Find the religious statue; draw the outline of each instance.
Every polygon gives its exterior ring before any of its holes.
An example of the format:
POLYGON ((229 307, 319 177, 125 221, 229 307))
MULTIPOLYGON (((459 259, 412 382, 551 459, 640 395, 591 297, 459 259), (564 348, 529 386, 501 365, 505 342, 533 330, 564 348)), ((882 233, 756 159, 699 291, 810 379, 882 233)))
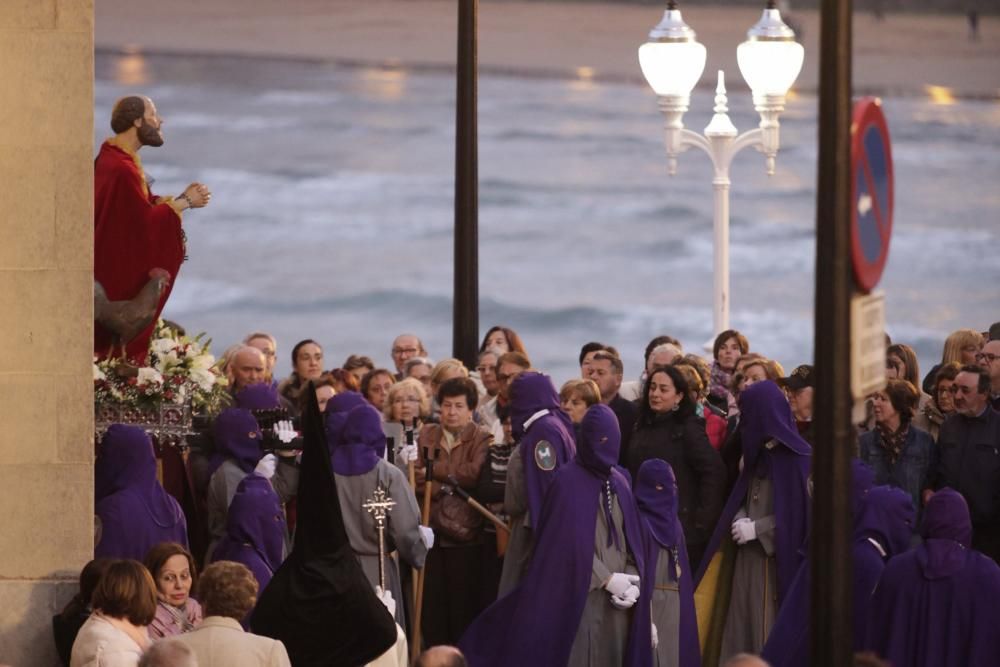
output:
POLYGON ((112 112, 111 126, 116 135, 103 143, 95 162, 94 241, 95 291, 95 357, 104 358, 119 354, 139 364, 144 361, 153 328, 167 300, 185 254, 185 238, 181 223, 182 211, 204 207, 211 200, 211 193, 205 184, 191 183, 179 197, 157 197, 150 190, 148 180, 143 172, 139 151, 144 146, 161 146, 164 142, 161 129, 162 121, 151 99, 140 96, 128 96, 117 101, 112 112))

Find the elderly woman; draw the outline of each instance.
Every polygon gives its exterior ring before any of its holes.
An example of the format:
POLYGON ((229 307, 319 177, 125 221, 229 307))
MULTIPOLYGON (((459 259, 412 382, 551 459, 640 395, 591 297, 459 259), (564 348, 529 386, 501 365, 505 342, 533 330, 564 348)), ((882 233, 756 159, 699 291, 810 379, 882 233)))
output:
POLYGON ((385 406, 385 401, 390 389, 396 380, 394 375, 388 369, 380 368, 367 373, 363 378, 360 387, 360 392, 365 399, 379 411, 383 410, 385 406))
POLYGON ((258 584, 253 575, 243 564, 229 561, 222 561, 210 564, 205 570, 198 585, 198 593, 203 602, 205 617, 201 625, 192 632, 179 636, 175 641, 181 642, 191 648, 197 657, 199 665, 239 665, 243 667, 290 667, 290 661, 284 645, 279 641, 245 632, 240 624, 241 619, 245 618, 255 606, 258 592, 258 584))
POLYGON ((318 380, 323 371, 323 349, 317 342, 311 339, 306 339, 299 342, 293 347, 291 355, 292 369, 292 374, 278 385, 278 393, 294 406, 299 406, 302 393, 308 385, 309 382, 318 380))
POLYGON ((95 464, 95 512, 100 523, 100 535, 94 550, 95 557, 142 559, 154 545, 169 540, 187 545, 187 530, 185 518, 178 502, 162 488, 156 476, 156 461, 149 435, 139 427, 115 424, 108 429, 102 440, 95 464))
POLYGON ((928 431, 937 443, 940 427, 947 418, 955 413, 954 396, 950 390, 961 368, 959 362, 951 362, 940 367, 934 381, 932 396, 932 400, 925 404, 922 412, 927 421, 928 431))
POLYGON ((709 442, 703 420, 697 416, 686 376, 677 366, 655 368, 647 382, 639 408, 639 415, 625 462, 633 480, 637 478, 639 468, 644 461, 655 458, 666 460, 674 471, 678 486, 678 513, 688 549, 691 570, 697 567, 724 500, 726 471, 720 455, 709 442))
MULTIPOLYGON (((437 400, 441 408, 440 424, 426 424, 420 432, 420 441, 434 459, 430 524, 436 535, 435 543, 427 556, 427 570, 423 603, 424 637, 428 645, 456 643, 466 627, 479 612, 482 600, 481 565, 482 517, 467 504, 442 485, 456 485, 470 492, 476 489, 491 440, 490 434, 476 424, 472 419, 479 398, 475 383, 465 377, 455 377, 443 382, 438 390, 437 400)), ((417 497, 423 497, 426 473, 423 461, 417 461, 417 497)))
POLYGON ((71 667, 136 667, 143 652, 150 642, 147 627, 154 619, 157 607, 156 587, 149 572, 140 562, 133 560, 115 560, 109 564, 95 589, 92 597, 93 613, 81 628, 73 645, 70 663, 71 667))
POLYGON ((196 580, 197 574, 195 563, 189 551, 179 544, 167 542, 154 546, 146 556, 144 563, 152 576, 157 589, 158 602, 155 616, 148 629, 150 639, 156 639, 188 632, 198 625, 202 619, 202 611, 198 602, 189 596, 196 580))
POLYGON ((749 343, 746 337, 737 330, 725 330, 717 336, 713 344, 713 361, 711 369, 711 377, 709 393, 709 401, 730 415, 735 414, 738 410, 735 398, 731 391, 733 373, 737 370, 736 365, 739 358, 749 352, 749 343))
POLYGON ((494 435, 494 441, 500 441, 502 434, 502 429, 498 415, 498 409, 500 405, 499 392, 499 382, 497 378, 497 363, 502 353, 497 348, 489 348, 479 353, 475 370, 475 374, 481 387, 481 399, 476 415, 477 421, 494 435))
POLYGON ((595 382, 589 379, 571 379, 562 386, 559 393, 560 407, 567 414, 574 425, 579 425, 590 406, 601 402, 600 391, 595 382))
POLYGON ((896 486, 909 494, 915 508, 920 508, 922 495, 925 488, 930 488, 929 477, 932 465, 936 457, 934 441, 929 434, 912 423, 913 416, 919 395, 915 386, 904 380, 888 380, 885 389, 872 395, 875 423, 875 429, 860 435, 860 458, 874 469, 876 484, 896 486))
POLYGON ((431 416, 431 402, 423 384, 415 378, 406 378, 391 386, 381 414, 383 422, 383 431, 387 439, 387 445, 392 447, 389 460, 398 453, 401 447, 415 444, 416 436, 424 422, 431 416))

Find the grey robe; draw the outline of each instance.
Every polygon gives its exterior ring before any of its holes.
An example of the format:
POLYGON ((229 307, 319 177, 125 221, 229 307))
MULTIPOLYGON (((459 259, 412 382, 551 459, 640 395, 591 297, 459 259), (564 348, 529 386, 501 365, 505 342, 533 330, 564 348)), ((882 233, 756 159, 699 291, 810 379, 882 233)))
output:
POLYGON ((737 547, 732 583, 732 593, 722 640, 720 658, 724 661, 727 657, 740 652, 759 654, 764 645, 773 625, 777 610, 777 595, 774 535, 775 525, 772 484, 770 479, 752 476, 750 482, 744 506, 733 519, 748 517, 755 521, 757 539, 737 547))
POLYGON ((525 574, 533 552, 534 541, 528 509, 523 463, 520 453, 520 444, 513 448, 508 463, 504 502, 504 512, 511 517, 511 530, 503 564, 498 590, 498 599, 515 589, 525 574))
POLYGON ((669 550, 660 548, 657 560, 654 587, 651 603, 651 619, 657 629, 659 642, 654 654, 653 667, 677 667, 679 663, 679 642, 680 599, 678 584, 675 580, 676 574, 670 564, 669 550))
MULTIPOLYGON (((225 536, 228 510, 239 484, 248 475, 238 465, 228 458, 212 474, 206 492, 206 517, 210 540, 205 556, 205 563, 211 562, 211 556, 216 544, 225 536)), ((299 471, 296 466, 286 463, 282 463, 279 458, 275 474, 270 481, 282 504, 288 502, 297 492, 299 471)), ((290 550, 290 541, 286 530, 282 558, 286 558, 290 550)))
POLYGON ((420 514, 415 497, 404 474, 393 465, 380 459, 375 468, 361 475, 343 476, 335 473, 339 502, 341 506, 345 528, 352 547, 364 572, 373 588, 379 584, 378 552, 378 535, 373 516, 362 508, 363 503, 372 498, 376 485, 381 482, 396 505, 388 512, 385 533, 386 560, 385 565, 386 584, 396 602, 396 621, 405 628, 405 607, 397 561, 388 555, 395 549, 408 566, 423 568, 427 550, 419 533, 420 514))
MULTIPOLYGON (((595 549, 590 587, 578 631, 573 643, 568 664, 574 667, 604 667, 623 664, 633 610, 619 610, 611 604, 610 594, 602 587, 614 572, 638 573, 633 560, 626 551, 618 550, 614 545, 608 546, 609 528, 603 511, 598 511, 595 532, 595 549)), ((624 518, 617 496, 613 496, 612 514, 620 545, 625 548, 627 543, 623 532, 624 518)), ((598 502, 603 504, 603 496, 599 496, 598 502)))

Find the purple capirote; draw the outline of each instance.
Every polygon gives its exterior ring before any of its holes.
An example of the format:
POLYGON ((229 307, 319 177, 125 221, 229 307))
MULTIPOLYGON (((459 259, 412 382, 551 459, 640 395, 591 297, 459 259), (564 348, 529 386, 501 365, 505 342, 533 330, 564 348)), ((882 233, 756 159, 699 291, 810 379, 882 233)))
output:
MULTIPOLYGON (((676 478, 670 465, 663 460, 654 458, 644 461, 638 470, 634 493, 641 516, 648 527, 650 539, 647 540, 645 577, 655 580, 658 559, 665 548, 671 561, 666 571, 675 573, 680 562, 681 576, 677 581, 680 601, 679 625, 677 638, 679 663, 680 667, 700 667, 701 663, 697 623, 693 594, 693 586, 684 537, 677 513, 678 507, 676 478)), ((661 631, 665 641, 673 640, 664 627, 661 631)))
POLYGON ((101 536, 94 550, 95 558, 105 557, 143 560, 149 549, 161 542, 177 542, 187 547, 186 521, 178 502, 163 489, 156 477, 156 460, 150 436, 140 427, 115 424, 109 427, 102 440, 95 464, 95 511, 101 523, 101 536))
POLYGON ((945 665, 981 666, 996 665, 1000 654, 1000 604, 1000 568, 992 559, 970 548, 972 530, 968 507, 960 493, 946 487, 933 495, 924 507, 922 532, 924 543, 890 560, 883 572, 869 608, 865 648, 874 651, 897 667, 935 667, 945 665))
POLYGON ((213 474, 225 460, 231 460, 246 473, 250 473, 264 454, 262 450, 262 434, 256 419, 248 409, 240 408, 228 408, 220 413, 216 418, 213 425, 213 432, 215 451, 209 462, 209 474, 213 474))
POLYGON ((341 435, 342 441, 331 451, 331 460, 333 471, 339 475, 352 476, 364 474, 374 469, 384 453, 386 440, 382 427, 381 417, 376 409, 369 404, 355 406, 347 412, 341 435))
POLYGON ((627 481, 614 464, 617 460, 621 437, 617 418, 607 405, 591 406, 581 424, 580 440, 575 459, 561 467, 546 494, 539 517, 535 552, 524 578, 513 591, 493 604, 472 623, 458 644, 472 667, 559 667, 567 664, 580 624, 589 590, 595 550, 595 527, 604 485, 609 483, 622 508, 624 536, 641 575, 640 602, 633 607, 624 662, 625 667, 648 667, 652 662, 650 606, 641 602, 650 599, 653 583, 645 564, 645 547, 648 537, 627 481))
POLYGON ((572 423, 561 409, 557 392, 548 376, 534 371, 524 371, 512 381, 509 389, 512 431, 519 444, 519 451, 523 464, 528 510, 531 517, 539 516, 545 495, 556 471, 576 454, 572 423), (536 460, 536 448, 543 440, 551 445, 554 467, 544 470, 536 460), (548 410, 543 416, 535 417, 540 411, 548 410))
POLYGON ((282 561, 286 523, 280 500, 267 479, 251 472, 240 483, 227 512, 226 535, 219 541, 212 554, 212 561, 228 560, 239 562, 247 566, 257 579, 259 586, 258 595, 267 585, 282 561))

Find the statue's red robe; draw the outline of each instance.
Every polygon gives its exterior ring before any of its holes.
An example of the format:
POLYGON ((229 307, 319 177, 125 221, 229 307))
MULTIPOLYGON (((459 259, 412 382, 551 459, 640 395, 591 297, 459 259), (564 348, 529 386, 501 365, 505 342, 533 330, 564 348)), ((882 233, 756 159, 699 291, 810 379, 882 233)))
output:
MULTIPOLYGON (((103 143, 95 163, 95 235, 94 256, 95 280, 101 283, 110 301, 130 300, 137 294, 150 278, 149 271, 160 267, 170 273, 170 284, 164 289, 153 322, 126 346, 126 356, 139 364, 145 360, 149 341, 158 318, 169 296, 185 253, 180 213, 171 204, 169 198, 154 197, 147 186, 138 155, 119 145, 113 139, 103 143)), ((95 355, 101 358, 108 356, 112 342, 111 334, 95 322, 95 355)))

